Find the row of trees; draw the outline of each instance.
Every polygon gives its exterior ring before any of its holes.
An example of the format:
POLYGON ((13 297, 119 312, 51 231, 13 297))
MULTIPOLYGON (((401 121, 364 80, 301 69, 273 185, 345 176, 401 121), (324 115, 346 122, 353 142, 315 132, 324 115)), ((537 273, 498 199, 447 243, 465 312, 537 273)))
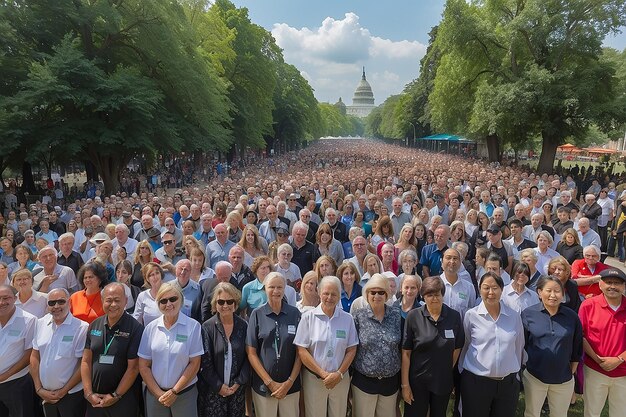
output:
POLYGON ((324 106, 318 103, 309 84, 295 67, 284 62, 282 52, 269 32, 250 21, 246 8, 237 8, 227 0, 153 0, 149 2, 141 0, 0 0, 0 175, 8 167, 30 171, 30 164, 45 164, 49 172, 52 165, 82 160, 94 165, 108 192, 115 192, 119 186, 119 172, 138 154, 152 159, 156 154, 215 151, 243 153, 247 147, 255 149, 277 147, 291 150, 304 142, 330 133, 328 118, 324 118, 324 106))
POLYGON ((404 138, 413 135, 413 123, 417 138, 432 131, 456 133, 487 142, 490 160, 498 160, 505 146, 518 150, 533 148, 535 142, 541 143, 541 155, 538 168, 540 172, 551 172, 557 147, 567 141, 578 143, 603 137, 617 138, 623 136, 626 125, 626 52, 601 47, 605 37, 620 30, 626 23, 626 1, 622 0, 485 0, 470 2, 463 0, 448 0, 440 25, 432 30, 428 50, 420 65, 420 76, 406 87, 401 96, 389 98, 367 121, 367 132, 377 136, 404 138))

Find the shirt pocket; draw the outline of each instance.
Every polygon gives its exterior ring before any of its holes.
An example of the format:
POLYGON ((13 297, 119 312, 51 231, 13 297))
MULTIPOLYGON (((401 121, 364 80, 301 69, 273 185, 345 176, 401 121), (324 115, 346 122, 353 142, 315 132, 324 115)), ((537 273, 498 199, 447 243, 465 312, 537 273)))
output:
POLYGON ((59 357, 66 358, 70 358, 74 357, 74 342, 73 340, 74 336, 64 336, 62 340, 59 343, 57 354, 59 357))

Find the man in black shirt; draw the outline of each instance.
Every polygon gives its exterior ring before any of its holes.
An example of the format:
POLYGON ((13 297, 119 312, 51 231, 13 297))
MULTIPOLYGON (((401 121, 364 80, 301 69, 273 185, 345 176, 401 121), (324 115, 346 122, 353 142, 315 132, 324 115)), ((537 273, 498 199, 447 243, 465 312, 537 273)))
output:
POLYGON ((88 402, 86 417, 103 417, 136 416, 140 409, 140 401, 141 395, 139 382, 137 378, 138 372, 138 357, 137 353, 144 327, 125 311, 127 299, 125 292, 124 285, 119 283, 111 283, 105 287, 102 293, 104 316, 97 319, 89 326, 84 353, 81 365, 81 375, 84 388, 85 397, 88 402))

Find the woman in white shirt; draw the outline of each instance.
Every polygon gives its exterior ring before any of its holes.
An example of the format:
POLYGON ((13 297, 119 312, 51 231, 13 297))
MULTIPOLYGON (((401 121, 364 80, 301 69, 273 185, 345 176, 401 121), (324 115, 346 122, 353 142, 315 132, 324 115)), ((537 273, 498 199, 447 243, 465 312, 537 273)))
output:
POLYGON ((147 289, 139 294, 135 303, 135 309, 132 315, 139 322, 146 326, 161 315, 156 298, 159 290, 163 283, 164 272, 160 265, 153 262, 150 262, 142 267, 142 274, 144 278, 144 283, 143 287, 147 289))
POLYGON ((13 273, 12 280, 12 286, 18 290, 18 292, 15 305, 22 308, 22 310, 32 314, 37 318, 41 318, 48 313, 47 306, 47 294, 36 291, 33 288, 33 277, 31 273, 28 269, 20 269, 13 273))
POLYGON ((461 394, 463 415, 475 417, 510 417, 515 415, 520 389, 518 375, 521 365, 524 342, 524 333, 520 315, 505 305, 501 300, 504 284, 502 278, 493 272, 487 272, 480 278, 479 289, 482 302, 477 306, 467 311, 464 318, 465 342, 461 357, 461 394))
POLYGON ((201 361, 201 356, 204 352, 201 336, 201 328, 198 322, 180 313, 184 297, 180 289, 169 283, 161 285, 156 296, 156 301, 162 315, 146 326, 142 336, 138 352, 139 360, 139 371, 147 388, 145 395, 145 403, 146 417, 166 416, 177 417, 198 417, 197 402, 198 392, 195 385, 201 361))

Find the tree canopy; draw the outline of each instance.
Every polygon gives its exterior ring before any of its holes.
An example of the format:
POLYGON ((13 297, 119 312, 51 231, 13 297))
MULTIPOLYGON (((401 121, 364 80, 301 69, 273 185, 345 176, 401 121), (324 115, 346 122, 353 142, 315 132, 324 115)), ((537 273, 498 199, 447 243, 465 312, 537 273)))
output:
POLYGON ((144 2, 140 0, 110 1, 69 1, 16 0, 0 2, 0 139, 4 144, 0 159, 0 173, 10 164, 84 160, 94 164, 108 192, 115 192, 119 185, 119 173, 134 156, 169 152, 228 151, 235 144, 242 153, 245 147, 264 148, 267 140, 279 136, 282 140, 296 142, 317 137, 320 133, 321 120, 312 89, 295 68, 286 64, 270 33, 250 21, 245 8, 239 9, 226 0, 219 0, 211 5, 206 1, 192 0, 144 2))

